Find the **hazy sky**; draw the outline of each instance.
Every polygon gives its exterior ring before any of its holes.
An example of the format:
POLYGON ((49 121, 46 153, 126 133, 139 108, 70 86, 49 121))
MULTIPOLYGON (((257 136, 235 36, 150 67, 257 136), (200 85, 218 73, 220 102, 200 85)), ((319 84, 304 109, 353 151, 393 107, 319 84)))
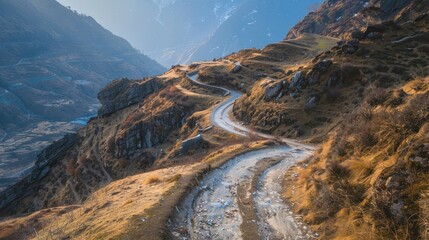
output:
MULTIPOLYGON (((261 48, 269 43, 279 41, 285 37, 289 28, 305 16, 308 12, 308 8, 311 4, 324 2, 321 0, 56 0, 65 6, 71 6, 72 10, 91 16, 104 27, 113 33, 128 40, 135 47, 165 65, 181 63, 179 59, 187 59, 183 54, 191 56, 193 51, 217 30, 221 23, 233 12, 245 3, 248 13, 241 12, 239 17, 234 18, 234 22, 229 21, 228 24, 234 27, 234 32, 224 32, 225 42, 243 29, 249 29, 256 21, 251 20, 253 13, 259 13, 259 30, 255 26, 253 40, 260 39, 259 44, 243 44, 238 44, 233 51, 251 47, 261 48), (270 11, 274 11, 279 15, 278 8, 267 10, 271 6, 278 6, 283 17, 273 16, 270 11), (266 29, 271 29, 272 38, 262 37, 266 29), (265 9, 256 10, 258 6, 265 9), (247 22, 242 22, 246 19, 251 19, 247 22)), ((216 45, 222 44, 218 41, 216 45)))
MULTIPOLYGON (((92 17, 105 28, 122 37, 128 37, 124 33, 128 30, 129 26, 118 26, 118 24, 124 22, 117 18, 123 17, 123 13, 127 12, 131 15, 150 15, 157 14, 154 12, 156 5, 150 0, 56 0, 65 6, 70 6, 74 10, 80 13, 88 15, 92 17)), ((146 24, 150 24, 150 22, 141 22, 140 25, 146 24)), ((144 19, 150 19, 148 18, 141 18, 144 19)))

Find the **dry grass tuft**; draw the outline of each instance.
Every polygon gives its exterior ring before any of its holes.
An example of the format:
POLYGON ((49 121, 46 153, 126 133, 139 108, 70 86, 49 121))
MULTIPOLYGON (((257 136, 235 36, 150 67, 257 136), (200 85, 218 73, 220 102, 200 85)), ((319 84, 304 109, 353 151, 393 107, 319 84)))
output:
POLYGON ((354 182, 357 182, 368 183, 370 179, 369 178, 373 172, 374 170, 374 163, 373 163, 371 158, 363 158, 359 159, 354 159, 346 160, 343 164, 349 171, 351 174, 354 182))
POLYGON ((167 182, 171 183, 176 182, 180 179, 182 178, 182 174, 177 174, 173 176, 172 177, 167 179, 167 182))
POLYGON ((152 184, 161 182, 161 181, 160 177, 155 175, 152 175, 146 178, 148 179, 145 180, 145 184, 149 185, 152 184))

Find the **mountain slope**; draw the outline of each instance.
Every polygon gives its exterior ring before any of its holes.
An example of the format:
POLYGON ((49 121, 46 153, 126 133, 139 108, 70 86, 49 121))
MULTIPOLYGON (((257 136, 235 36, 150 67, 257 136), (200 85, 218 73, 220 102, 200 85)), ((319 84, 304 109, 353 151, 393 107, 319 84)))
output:
POLYGON ((33 113, 49 119, 70 119, 88 113, 88 109, 82 108, 82 104, 73 102, 81 99, 87 106, 89 102, 95 103, 95 94, 104 84, 113 79, 121 76, 142 77, 156 74, 161 72, 163 68, 151 60, 137 52, 124 40, 113 35, 95 22, 92 18, 78 15, 63 7, 54 0, 46 0, 30 1, 20 0, 18 1, 2 1, 0 11, 2 30, 0 36, 2 43, 0 63, 1 87, 7 90, 10 95, 17 96, 25 105, 26 109, 33 113), (37 97, 30 101, 23 96, 30 92, 37 97), (61 112, 71 112, 67 114, 61 112))
POLYGON ((106 30, 91 18, 73 12, 53 0, 21 0, 13 1, 1 0, 0 5, 0 99, 0 162, 5 165, 0 175, 18 173, 22 168, 31 164, 37 153, 50 142, 67 132, 73 131, 81 125, 70 122, 78 118, 95 115, 98 104, 96 94, 100 88, 115 78, 122 77, 140 78, 161 73, 165 69, 154 61, 136 51, 129 43, 106 30))
MULTIPOLYGON (((427 173, 429 107, 428 102, 428 76, 429 2, 409 0, 403 1, 373 1, 367 5, 361 1, 325 1, 320 9, 310 14, 290 32, 288 37, 295 39, 298 43, 310 33, 316 33, 343 38, 336 46, 311 60, 296 62, 294 66, 284 64, 283 57, 270 58, 289 73, 285 78, 267 78, 254 85, 247 95, 236 101, 233 114, 241 121, 261 131, 294 138, 299 137, 315 143, 322 143, 323 147, 319 153, 289 171, 284 188, 287 199, 293 203, 295 211, 324 239, 428 239, 428 193, 427 173), (367 16, 368 21, 356 21, 363 15, 367 16)), ((235 56, 234 61, 240 61, 245 67, 248 54, 244 51, 235 56)), ((263 62, 253 61, 254 66, 263 62)))
POLYGON ((373 25, 382 22, 392 20, 403 23, 414 19, 421 14, 429 10, 428 0, 416 1, 412 1, 406 0, 402 1, 388 0, 367 0, 363 1, 359 0, 341 1, 343 0, 330 0, 324 2, 322 6, 317 10, 308 15, 289 31, 287 38, 289 39, 298 37, 303 33, 312 33, 335 37, 340 37, 350 35, 353 30, 359 29, 368 25, 373 25))
MULTIPOLYGON (((211 88, 203 88, 185 75, 198 72, 198 79, 203 83, 232 88, 246 93, 234 102, 232 115, 236 117, 232 130, 240 134, 242 125, 283 138, 288 137, 321 144, 320 151, 288 172, 282 184, 291 210, 312 227, 310 232, 323 239, 427 239, 429 217, 428 150, 429 108, 428 102, 429 82, 428 54, 429 44, 429 15, 423 7, 412 13, 417 18, 402 22, 403 15, 388 14, 397 16, 397 21, 377 22, 373 25, 363 26, 359 32, 348 27, 339 36, 345 37, 343 41, 327 36, 305 33, 296 38, 268 45, 263 50, 251 49, 243 50, 218 61, 198 63, 187 66, 176 66, 162 76, 135 81, 124 79, 113 82, 98 94, 103 106, 98 116, 76 134, 68 136, 52 145, 43 152, 31 174, 0 196, 1 215, 6 216, 65 204, 84 203, 82 207, 61 216, 61 226, 52 218, 48 227, 39 231, 47 236, 52 233, 57 238, 86 238, 115 235, 125 238, 147 236, 151 239, 166 239, 170 230, 172 237, 189 234, 186 229, 167 229, 173 217, 180 211, 179 204, 190 188, 198 193, 211 187, 199 178, 219 166, 219 155, 226 161, 232 160, 231 149, 252 149, 252 142, 261 143, 259 138, 250 134, 244 138, 233 137, 215 126, 210 125, 211 113, 225 96, 220 96, 211 88), (141 199, 148 199, 152 206, 140 203, 141 199), (128 227, 119 231, 114 223, 128 227), (166 168, 179 165, 190 169, 166 168), (149 174, 127 177, 145 171, 149 174), (162 167, 164 172, 150 171, 162 167)), ((239 200, 239 187, 247 189, 247 185, 224 183, 217 178, 212 178, 226 189, 221 191, 239 200)), ((224 213, 238 224, 245 213, 235 211, 224 213)), ((213 207, 217 209, 231 205, 223 199, 215 199, 213 207)), ((246 191, 248 197, 241 204, 251 206, 253 197, 259 192, 246 191)), ((330 1, 346 9, 352 0, 330 1)), ((198 223, 216 226, 217 222, 207 218, 198 223)), ((403 10, 422 1, 407 0, 403 10)), ((5 225, 13 229, 15 220, 7 220, 5 225)), ((30 221, 34 214, 17 220, 30 221)), ((202 216, 207 216, 208 209, 201 209, 202 216)), ((324 12, 329 5, 324 5, 320 11, 324 12)), ((36 214, 48 215, 42 210, 36 214)), ((399 11, 409 16, 408 11, 399 11)), ((269 211, 272 206, 264 205, 269 211)))
POLYGON ((429 150, 428 128, 429 116, 428 96, 429 72, 428 66, 429 12, 429 1, 373 1, 365 6, 365 1, 336 1, 326 1, 322 8, 309 15, 289 33, 288 38, 303 37, 309 32, 344 38, 336 47, 313 59, 290 69, 290 77, 282 81, 269 81, 256 84, 248 95, 237 101, 234 112, 239 119, 258 129, 282 135, 309 137, 312 142, 323 142, 323 147, 319 153, 289 171, 285 183, 285 195, 294 205, 294 211, 302 216, 323 239, 428 239, 428 203, 427 162, 429 150), (358 18, 364 14, 368 16, 369 22, 358 18))

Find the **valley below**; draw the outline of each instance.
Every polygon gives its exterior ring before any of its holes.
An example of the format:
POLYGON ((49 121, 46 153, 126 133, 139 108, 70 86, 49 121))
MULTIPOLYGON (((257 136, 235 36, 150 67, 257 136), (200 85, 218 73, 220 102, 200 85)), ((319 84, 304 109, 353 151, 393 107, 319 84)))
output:
MULTIPOLYGON (((393 1, 329 0, 311 12, 291 30, 285 39, 260 49, 245 49, 222 58, 173 66, 162 74, 149 77, 117 78, 96 93, 100 105, 96 116, 80 117, 64 120, 34 122, 17 135, 10 135, 7 128, 0 128, 0 187, 5 188, 0 194, 0 239, 255 239, 381 239, 429 239, 429 44, 429 2, 415 0, 393 1), (22 156, 34 154, 44 148, 33 160, 22 156), (50 137, 58 140, 47 146, 50 137)), ((89 69, 98 64, 88 63, 89 69)))
POLYGON ((26 128, 4 134, 4 138, 0 140, 0 164, 1 168, 0 173, 0 191, 1 191, 12 185, 30 173, 34 165, 34 161, 41 152, 44 149, 53 142, 61 139, 64 135, 76 132, 77 130, 86 125, 90 117, 83 117, 69 122, 41 121, 27 126, 26 128))

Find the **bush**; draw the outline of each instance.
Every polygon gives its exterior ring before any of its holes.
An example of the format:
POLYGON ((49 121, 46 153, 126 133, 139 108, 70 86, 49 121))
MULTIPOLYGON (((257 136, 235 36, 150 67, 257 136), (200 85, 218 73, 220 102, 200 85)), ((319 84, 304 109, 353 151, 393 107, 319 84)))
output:
POLYGON ((366 101, 370 106, 374 107, 380 105, 381 105, 387 100, 389 96, 389 92, 383 89, 377 88, 375 89, 373 89, 367 94, 366 101))
POLYGON ((327 167, 329 178, 333 180, 339 180, 348 178, 350 174, 350 172, 346 167, 342 166, 339 162, 335 161, 334 162, 330 162, 327 167))
POLYGON ((154 175, 149 176, 145 181, 145 184, 150 185, 150 184, 159 183, 161 181, 159 177, 154 175))

